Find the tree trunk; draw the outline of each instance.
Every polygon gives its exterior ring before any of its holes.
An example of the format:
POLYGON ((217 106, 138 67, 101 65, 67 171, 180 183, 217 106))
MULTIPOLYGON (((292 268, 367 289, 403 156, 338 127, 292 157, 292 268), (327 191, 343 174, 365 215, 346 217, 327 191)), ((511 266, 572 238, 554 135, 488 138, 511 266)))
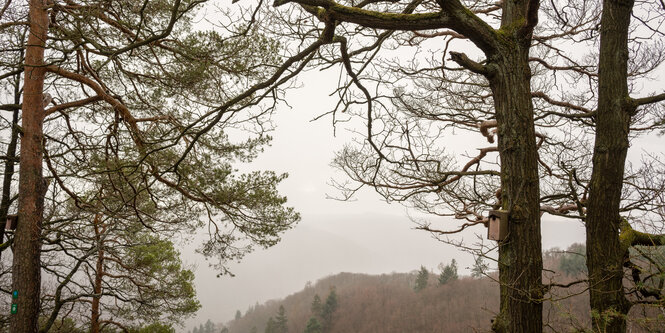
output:
POLYGON ((21 140, 20 154, 18 223, 13 244, 12 289, 18 291, 17 308, 17 312, 10 317, 10 333, 37 333, 38 325, 40 294, 40 241, 46 185, 42 176, 43 136, 42 126, 44 118, 43 89, 45 72, 44 67, 44 49, 48 26, 48 19, 46 9, 42 0, 31 0, 29 12, 30 30, 26 50, 22 120, 24 134, 21 140))
POLYGON ((495 318, 492 328, 498 332, 542 332, 542 260, 539 203, 539 180, 536 142, 530 86, 530 69, 528 65, 528 47, 521 47, 517 45, 507 45, 506 49, 496 63, 492 64, 495 72, 489 77, 493 95, 498 127, 498 145, 501 161, 501 197, 502 209, 509 211, 509 233, 507 239, 499 243, 500 314, 495 318))
POLYGON ((590 297, 593 330, 600 332, 626 332, 626 315, 631 306, 625 297, 622 283, 625 252, 621 245, 619 237, 619 227, 621 219, 619 213, 625 162, 629 145, 628 135, 631 115, 635 109, 630 100, 627 83, 627 65, 628 55, 627 42, 631 11, 633 4, 632 0, 604 0, 601 22, 601 36, 599 60, 599 99, 596 120, 596 135, 593 159, 593 167, 586 220, 587 248, 587 264, 589 273, 590 297))
POLYGON ((91 326, 90 333, 100 333, 100 313, 99 309, 102 290, 102 279, 104 272, 103 265, 104 253, 103 234, 106 228, 104 227, 100 231, 101 218, 101 214, 96 214, 94 220, 94 224, 95 236, 97 244, 97 258, 95 276, 93 289, 95 294, 92 299, 91 314, 91 326))
POLYGON ((509 212, 508 237, 499 243, 500 312, 494 320, 492 329, 497 332, 542 332, 542 298, 543 300, 541 235, 540 226, 540 199, 537 146, 530 84, 531 72, 528 61, 532 30, 537 22, 538 1, 505 1, 503 5, 501 28, 496 32, 500 42, 495 54, 487 54, 487 76, 493 93, 498 135, 498 145, 501 162, 501 208, 509 212))
POLYGON ((488 77, 493 94, 498 134, 498 145, 501 162, 501 208, 509 212, 508 237, 499 243, 500 311, 491 328, 497 332, 542 332, 542 300, 543 296, 541 235, 540 226, 540 196, 538 166, 538 160, 530 83, 531 73, 528 61, 532 30, 537 22, 538 1, 523 0, 503 2, 502 21, 498 34, 501 39, 500 47, 495 55, 487 55, 489 73, 488 77))
MULTIPOLYGON (((2 189, 2 197, 0 201, 0 244, 4 243, 5 227, 4 227, 11 203, 11 186, 15 170, 16 158, 16 150, 18 142, 19 131, 18 129, 19 111, 14 109, 12 117, 11 138, 7 148, 2 189)), ((17 74, 14 89, 14 103, 18 105, 21 99, 20 78, 20 74, 17 74)), ((4 247, 0 247, 0 255, 5 249, 4 247)))

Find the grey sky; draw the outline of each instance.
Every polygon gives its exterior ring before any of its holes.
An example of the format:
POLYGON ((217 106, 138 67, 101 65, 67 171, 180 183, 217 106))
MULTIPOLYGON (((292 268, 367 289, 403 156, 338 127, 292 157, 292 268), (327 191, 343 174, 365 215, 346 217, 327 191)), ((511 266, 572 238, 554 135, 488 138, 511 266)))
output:
MULTIPOLYGON (((304 87, 290 92, 287 98, 292 108, 282 105, 275 118, 277 128, 272 146, 254 162, 253 168, 287 172, 291 175, 280 187, 281 192, 288 196, 290 205, 302 213, 302 221, 293 229, 287 232, 279 244, 266 250, 258 250, 248 256, 240 263, 231 265, 231 269, 237 276, 216 278, 214 273, 201 258, 189 252, 185 254, 186 261, 197 264, 196 277, 197 292, 203 307, 194 318, 187 321, 187 330, 209 319, 217 323, 232 319, 237 309, 244 313, 249 306, 271 299, 282 298, 303 288, 306 282, 341 272, 353 272, 374 274, 412 271, 423 265, 434 270, 440 262, 448 262, 454 258, 458 261, 463 274, 468 274, 465 268, 472 264, 472 256, 436 240, 428 233, 412 229, 416 226, 410 221, 406 209, 398 204, 388 204, 380 200, 378 195, 369 190, 361 192, 354 202, 345 202, 326 199, 327 194, 335 194, 335 189, 327 185, 331 177, 343 177, 329 166, 334 154, 350 137, 339 127, 335 138, 329 117, 312 123, 309 119, 332 108, 335 98, 327 95, 337 81, 334 73, 311 72, 301 78, 304 87)), ((545 217, 543 224, 543 248, 565 247, 574 242, 584 242, 584 231, 581 223, 545 217)), ((464 142, 469 145, 455 148, 470 151, 483 145, 479 134, 478 141, 452 138, 451 142, 464 142)), ((473 242, 476 238, 475 234, 485 234, 485 228, 476 227, 458 236, 473 242)))

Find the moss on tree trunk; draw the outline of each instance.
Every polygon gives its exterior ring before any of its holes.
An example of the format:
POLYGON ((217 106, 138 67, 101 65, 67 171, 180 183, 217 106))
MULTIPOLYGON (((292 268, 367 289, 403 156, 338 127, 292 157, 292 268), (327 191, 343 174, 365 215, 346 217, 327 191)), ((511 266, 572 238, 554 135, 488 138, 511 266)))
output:
POLYGON ((604 0, 601 22, 601 36, 599 62, 599 97, 596 122, 596 139, 594 148, 593 165, 586 221, 587 243, 587 264, 589 272, 590 296, 593 330, 604 332, 626 332, 626 316, 630 307, 623 290, 623 264, 626 253, 625 248, 621 246, 619 231, 621 220, 619 213, 625 162, 629 145, 628 135, 631 115, 634 110, 628 94, 627 77, 627 65, 628 55, 627 42, 631 11, 634 1, 614 0, 604 0))
POLYGON ((499 272, 501 302, 500 311, 492 326, 493 330, 500 332, 542 332, 542 265, 539 199, 539 184, 537 152, 530 84, 530 69, 528 65, 528 48, 509 42, 491 66, 490 85, 492 89, 498 125, 498 144, 501 161, 502 208, 509 211, 509 233, 507 239, 499 244, 499 272))

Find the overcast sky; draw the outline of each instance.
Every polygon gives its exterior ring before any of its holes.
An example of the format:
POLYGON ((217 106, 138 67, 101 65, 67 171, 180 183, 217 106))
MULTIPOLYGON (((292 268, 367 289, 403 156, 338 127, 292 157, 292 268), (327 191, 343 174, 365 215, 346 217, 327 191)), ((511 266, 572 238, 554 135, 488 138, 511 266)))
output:
MULTIPOLYGON (((249 306, 272 299, 282 298, 302 289, 308 281, 315 282, 320 278, 342 272, 351 272, 375 274, 416 270, 422 265, 433 270, 442 262, 449 262, 454 257, 460 264, 461 274, 468 274, 466 268, 472 264, 472 256, 436 240, 428 233, 412 229, 416 226, 409 220, 409 214, 414 215, 399 204, 387 204, 371 191, 363 191, 352 203, 326 199, 327 195, 336 193, 328 184, 331 177, 343 177, 329 166, 334 154, 350 138, 339 128, 335 137, 329 118, 310 123, 313 117, 331 109, 336 100, 328 95, 336 81, 335 73, 309 73, 300 80, 304 87, 293 91, 287 96, 291 108, 284 105, 277 111, 273 145, 255 162, 255 167, 290 173, 289 177, 280 187, 280 191, 289 197, 289 205, 295 207, 302 215, 302 221, 293 229, 285 233, 282 242, 266 250, 258 250, 246 257, 241 263, 232 265, 231 270, 237 276, 216 278, 214 273, 201 258, 189 251, 185 255, 186 261, 197 265, 195 282, 202 307, 195 318, 187 321, 187 330, 209 319, 216 323, 228 322, 238 309, 244 313, 249 306)), ((566 247, 572 243, 585 241, 582 223, 545 218, 543 222, 543 248, 566 247)), ((459 236, 473 241, 477 234, 486 234, 485 228, 477 227, 459 236)), ((470 151, 479 148, 472 144, 464 148, 470 151)), ((468 142, 455 138, 452 142, 468 142)))

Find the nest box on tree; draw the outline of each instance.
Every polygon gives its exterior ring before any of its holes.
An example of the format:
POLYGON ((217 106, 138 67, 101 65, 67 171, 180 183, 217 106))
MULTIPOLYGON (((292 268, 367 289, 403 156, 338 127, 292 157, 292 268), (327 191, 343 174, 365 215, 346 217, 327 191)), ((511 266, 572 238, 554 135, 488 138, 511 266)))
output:
POLYGON ((7 215, 7 218, 5 228, 7 230, 15 230, 17 226, 18 220, 18 215, 7 215))
POLYGON ((488 228, 488 239, 497 241, 501 241, 505 240, 508 234, 508 212, 504 210, 491 210, 489 213, 487 226, 488 228))

